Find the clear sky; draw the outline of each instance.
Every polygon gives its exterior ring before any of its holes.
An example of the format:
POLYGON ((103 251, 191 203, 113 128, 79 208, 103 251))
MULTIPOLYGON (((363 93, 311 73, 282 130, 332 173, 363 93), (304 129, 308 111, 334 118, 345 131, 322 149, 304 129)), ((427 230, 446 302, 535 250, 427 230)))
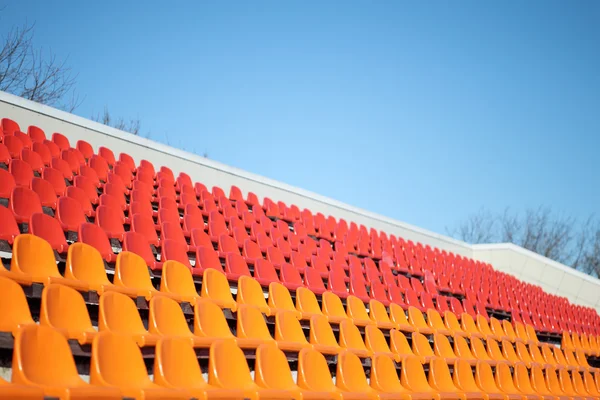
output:
POLYGON ((548 205, 557 211, 582 218, 600 209, 600 1, 466 1, 454 2, 350 1, 160 2, 84 1, 8 1, 0 13, 0 32, 4 35, 11 26, 35 22, 35 44, 51 50, 78 73, 78 91, 86 98, 76 113, 88 118, 108 107, 113 115, 139 118, 152 139, 208 155, 212 159, 290 184, 440 233, 483 206, 495 211, 548 205))

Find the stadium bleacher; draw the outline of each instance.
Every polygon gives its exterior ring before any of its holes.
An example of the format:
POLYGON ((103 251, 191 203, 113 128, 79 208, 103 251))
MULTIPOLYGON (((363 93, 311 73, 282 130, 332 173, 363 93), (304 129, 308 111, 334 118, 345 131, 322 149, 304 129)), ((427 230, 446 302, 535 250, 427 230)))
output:
POLYGON ((209 188, 182 172, 162 166, 80 140, 73 144, 62 133, 47 134, 42 127, 20 125, 7 117, 0 121, 0 249, 3 263, 0 278, 0 398, 349 399, 573 399, 600 398, 600 318, 594 308, 577 305, 476 260, 299 207, 249 192, 244 196, 238 186, 209 188))

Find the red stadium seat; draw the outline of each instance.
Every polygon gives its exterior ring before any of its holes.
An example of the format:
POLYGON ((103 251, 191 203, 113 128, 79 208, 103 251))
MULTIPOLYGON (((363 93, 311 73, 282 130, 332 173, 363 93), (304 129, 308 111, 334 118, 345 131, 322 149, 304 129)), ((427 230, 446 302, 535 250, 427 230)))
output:
POLYGON ((43 130, 40 128, 36 126, 30 125, 28 128, 27 132, 31 139, 34 143, 42 143, 46 140, 46 136, 43 130))
POLYGON ((115 263, 117 256, 114 252, 107 236, 103 229, 96 225, 89 223, 84 223, 79 226, 78 233, 78 241, 89 245, 97 249, 104 260, 110 263, 115 263))
POLYGON ((99 206, 96 210, 96 218, 95 220, 96 224, 102 228, 110 239, 115 239, 122 241, 125 231, 123 225, 122 214, 121 210, 112 208, 107 206, 99 206))
POLYGON ((33 151, 37 153, 40 157, 42 161, 45 166, 50 166, 52 158, 52 154, 51 154, 49 149, 48 148, 44 143, 38 142, 34 142, 32 147, 33 151))
POLYGON ((115 163, 115 157, 113 151, 105 147, 101 146, 98 150, 98 155, 105 159, 107 163, 112 167, 115 163))
POLYGON ((74 178, 74 187, 81 188, 85 193, 90 202, 95 205, 98 204, 99 199, 97 189, 96 182, 92 179, 88 177, 79 175, 74 178))
POLYGON ((14 240, 20 233, 15 217, 11 211, 7 207, 0 206, 0 221, 3 221, 0 225, 0 240, 6 241, 10 244, 12 244, 14 240))
POLYGON ((7 166, 10 163, 11 157, 7 147, 2 143, 0 143, 0 164, 7 166))
POLYGON ((52 158, 61 156, 60 155, 61 149, 53 142, 49 140, 46 140, 42 143, 46 146, 50 153, 52 158))
POLYGON ((324 284, 323 280, 319 271, 311 267, 307 267, 304 271, 304 282, 306 287, 316 294, 320 295, 326 291, 328 291, 324 284))
POLYGON ((254 266, 254 277, 262 286, 267 287, 272 282, 279 282, 279 278, 275 269, 273 265, 268 261, 261 258, 257 260, 254 266))
POLYGON ((61 150, 65 150, 71 148, 70 143, 67 137, 60 133, 56 132, 52 134, 52 142, 54 142, 61 150))
POLYGON ((281 264, 280 275, 280 279, 282 284, 291 291, 295 291, 298 287, 305 287, 299 272, 295 267, 288 263, 281 264))
POLYGON ((191 270, 193 269, 188 256, 188 246, 184 243, 174 240, 170 239, 166 239, 161 241, 161 261, 175 260, 185 265, 191 270))
POLYGON ((93 148, 90 143, 87 142, 82 140, 78 140, 76 144, 76 149, 79 150, 86 160, 88 160, 94 155, 94 151, 93 148))
MULTIPOLYGON (((82 188, 74 186, 68 186, 66 192, 66 196, 75 199, 80 205, 86 216, 91 218, 95 216, 95 212, 88 196, 82 188)), ((55 190, 52 187, 53 195, 55 190)))
POLYGON ((342 298, 346 298, 349 294, 347 290, 345 279, 345 274, 343 269, 337 268, 330 270, 328 281, 328 289, 339 297, 342 298))
POLYGON ((252 276, 244 259, 241 255, 234 253, 229 253, 226 255, 225 272, 228 280, 232 281, 236 281, 242 276, 252 276))
POLYGON ((21 152, 24 147, 22 141, 16 137, 14 136, 5 136, 3 140, 4 145, 5 145, 9 152, 10 156, 14 159, 18 159, 20 156, 21 152))
POLYGON ((149 244, 145 236, 137 232, 129 231, 124 234, 123 243, 122 247, 123 251, 128 251, 136 254, 143 258, 147 266, 149 266, 153 270, 161 269, 162 261, 161 263, 157 262, 155 257, 149 244))
POLYGON ((30 165, 34 173, 41 174, 42 170, 44 167, 44 163, 40 155, 36 152, 28 148, 24 148, 21 152, 21 159, 30 165))
POLYGON ((15 121, 11 119, 7 118, 3 118, 0 122, 0 127, 2 131, 3 131, 5 135, 12 135, 15 131, 19 131, 21 130, 19 124, 15 121))
POLYGON ((81 206, 77 200, 63 196, 58 199, 56 214, 56 217, 60 223, 63 230, 68 231, 77 232, 81 224, 87 222, 85 215, 81 206))
POLYGON ((26 162, 22 160, 18 159, 12 159, 9 165, 9 172, 13 175, 16 185, 24 187, 30 187, 31 181, 34 176, 33 170, 30 165, 26 162))
POLYGON ((41 203, 38 195, 33 191, 25 187, 16 186, 13 190, 10 197, 9 206, 14 216, 17 223, 28 223, 31 217, 35 213, 41 213, 43 212, 41 203))
POLYGON ((66 161, 62 159, 57 157, 53 157, 51 163, 51 167, 60 171, 65 179, 69 181, 72 181, 74 177, 73 173, 69 165, 66 161))
POLYGON ((31 233, 44 239, 49 243, 54 250, 61 254, 66 254, 68 247, 64 233, 59 222, 50 216, 42 213, 34 213, 31 217, 29 225, 30 234, 31 233))
POLYGON ((56 210, 57 202, 57 196, 54 188, 52 184, 48 181, 42 178, 34 177, 31 182, 31 189, 38 194, 41 203, 43 207, 49 207, 56 210))
POLYGON ((131 219, 131 230, 141 234, 145 237, 149 244, 159 248, 159 241, 158 237, 152 217, 146 215, 134 213, 131 219))
POLYGON ((51 183, 54 188, 55 192, 57 196, 64 196, 66 189, 66 185, 64 177, 62 173, 54 168, 46 167, 42 173, 42 178, 51 183))
POLYGON ((225 273, 222 266, 218 255, 216 251, 211 247, 199 246, 196 251, 196 261, 195 270, 201 274, 204 270, 209 269, 215 269, 222 273, 225 273))

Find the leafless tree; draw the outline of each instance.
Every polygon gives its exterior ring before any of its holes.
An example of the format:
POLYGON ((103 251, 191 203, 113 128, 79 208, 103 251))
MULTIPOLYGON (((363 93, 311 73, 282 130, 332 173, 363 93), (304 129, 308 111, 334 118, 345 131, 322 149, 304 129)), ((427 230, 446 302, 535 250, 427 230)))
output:
POLYGON ((141 122, 139 118, 127 120, 121 117, 117 118, 113 118, 110 113, 107 107, 105 107, 103 114, 99 114, 90 118, 95 121, 96 121, 108 126, 131 133, 135 135, 140 135, 141 122))
POLYGON ((522 213, 514 212, 507 208, 503 213, 494 214, 484 208, 471 215, 452 229, 446 229, 450 235, 470 243, 510 242, 551 259, 586 273, 596 276, 600 276, 600 223, 591 215, 586 221, 581 222, 572 217, 556 214, 548 207, 540 207, 536 209, 527 209, 522 213))
POLYGON ((74 90, 77 76, 66 63, 66 60, 60 60, 51 52, 35 48, 33 43, 34 31, 34 25, 25 25, 21 27, 15 27, 8 32, 0 45, 0 90, 20 96, 30 100, 72 111, 82 103, 74 90))

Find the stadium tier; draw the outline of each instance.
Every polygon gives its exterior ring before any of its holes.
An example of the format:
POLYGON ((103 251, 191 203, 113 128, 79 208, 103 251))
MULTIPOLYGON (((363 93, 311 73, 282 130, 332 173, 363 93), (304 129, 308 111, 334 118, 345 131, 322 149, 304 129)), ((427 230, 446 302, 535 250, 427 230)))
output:
POLYGON ((0 250, 4 267, 0 267, 0 362, 0 398, 353 399, 579 399, 600 397, 600 319, 594 308, 578 305, 468 256, 294 205, 232 186, 209 185, 192 179, 189 172, 135 157, 119 149, 92 145, 93 140, 72 139, 8 114, 0 121, 0 250))

